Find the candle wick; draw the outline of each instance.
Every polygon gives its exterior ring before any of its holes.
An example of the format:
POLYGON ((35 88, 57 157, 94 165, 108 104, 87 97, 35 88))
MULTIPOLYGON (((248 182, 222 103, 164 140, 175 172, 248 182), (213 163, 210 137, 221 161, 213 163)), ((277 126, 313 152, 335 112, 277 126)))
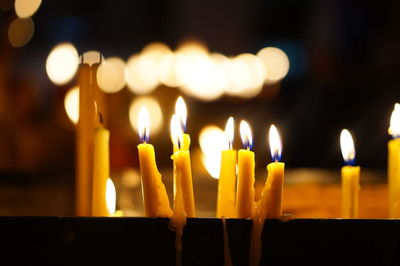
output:
POLYGON ((102 126, 104 124, 104 120, 103 116, 101 112, 98 112, 98 116, 99 122, 102 126))

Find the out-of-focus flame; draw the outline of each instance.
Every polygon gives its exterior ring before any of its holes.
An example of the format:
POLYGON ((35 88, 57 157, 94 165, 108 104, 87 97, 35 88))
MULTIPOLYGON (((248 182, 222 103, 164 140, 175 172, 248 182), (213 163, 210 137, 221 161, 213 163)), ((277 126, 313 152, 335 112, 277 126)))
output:
POLYGON ((224 132, 228 140, 229 145, 229 149, 232 149, 233 145, 234 135, 234 118, 232 117, 230 117, 227 121, 224 132))
POLYGON ((98 69, 97 74, 97 81, 99 86, 104 92, 109 93, 115 93, 121 90, 125 85, 125 62, 120 58, 116 57, 112 57, 104 60, 98 69))
POLYGON ((133 55, 128 59, 126 68, 125 72, 125 76, 128 87, 132 92, 139 95, 146 94, 151 92, 158 86, 159 82, 158 63, 155 59, 147 54, 141 54, 139 55, 133 55))
POLYGON ((393 110, 390 121, 389 134, 393 136, 393 138, 399 138, 400 136, 400 104, 398 103, 396 103, 393 110))
POLYGON ((282 152, 282 143, 278 132, 276 127, 273 125, 271 125, 269 132, 269 142, 272 160, 273 161, 275 162, 280 161, 282 152))
POLYGON ((71 88, 66 94, 64 100, 64 106, 67 114, 69 118, 75 125, 78 123, 79 117, 79 87, 78 86, 71 88))
POLYGON ((41 0, 15 0, 15 11, 18 17, 21 18, 27 18, 33 16, 36 11, 37 11, 41 4, 41 0))
POLYGON ((181 125, 180 120, 177 115, 178 114, 173 114, 171 118, 170 125, 170 130, 171 140, 173 144, 178 146, 179 150, 180 149, 182 141, 183 141, 183 130, 181 125))
POLYGON ((221 157, 221 151, 226 150, 229 148, 226 141, 226 136, 224 131, 218 127, 211 125, 202 129, 199 135, 199 141, 200 147, 202 151, 202 160, 203 164, 208 172, 212 177, 217 179, 219 178, 221 157))
POLYGON ((47 57, 46 64, 46 70, 49 77, 52 82, 58 85, 63 85, 70 81, 74 76, 77 70, 79 62, 79 58, 78 53, 74 45, 70 43, 63 43, 54 47, 47 57))
POLYGON ((138 131, 141 142, 147 142, 149 141, 150 129, 150 116, 148 110, 144 105, 140 110, 138 116, 138 131))
POLYGON ((285 52, 278 48, 272 47, 267 47, 260 50, 256 55, 261 59, 265 66, 266 72, 266 80, 271 82, 278 81, 284 78, 287 74, 289 70, 290 65, 289 60, 285 52))
POLYGON ((8 32, 8 38, 10 42, 13 47, 19 47, 23 46, 28 43, 31 39, 33 35, 35 27, 34 24, 33 20, 30 18, 17 18, 12 21, 12 22, 9 27, 8 32))
POLYGON ((355 161, 355 149, 353 139, 350 133, 347 129, 343 129, 341 132, 340 137, 340 143, 342 155, 344 160, 347 165, 353 165, 355 161))
POLYGON ((108 178, 106 184, 106 205, 110 216, 115 214, 116 208, 116 190, 113 182, 111 178, 108 178))
POLYGON ((251 151, 253 143, 251 130, 249 124, 244 120, 243 119, 240 123, 240 133, 243 145, 243 147, 251 151))
POLYGON ((183 132, 187 131, 186 130, 187 112, 187 108, 185 103, 182 97, 180 96, 179 96, 176 102, 175 107, 175 114, 177 115, 177 119, 178 118, 183 132))
POLYGON ((135 131, 139 133, 138 116, 140 109, 144 106, 147 108, 149 115, 151 123, 151 131, 153 135, 158 133, 162 127, 163 121, 163 117, 162 113, 161 108, 157 100, 151 97, 135 97, 132 101, 129 107, 129 117, 130 123, 132 127, 135 131))

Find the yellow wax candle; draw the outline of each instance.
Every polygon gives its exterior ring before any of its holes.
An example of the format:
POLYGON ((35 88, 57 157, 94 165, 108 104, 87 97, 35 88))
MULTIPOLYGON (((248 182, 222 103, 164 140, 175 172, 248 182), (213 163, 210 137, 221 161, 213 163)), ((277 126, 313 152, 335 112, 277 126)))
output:
POLYGON ((340 142, 342 154, 345 161, 347 165, 342 167, 341 171, 342 181, 342 218, 353 219, 358 217, 358 200, 360 187, 359 183, 360 173, 360 166, 352 166, 355 160, 355 150, 353 140, 351 135, 348 130, 344 129, 341 133, 340 138, 340 142))
POLYGON ((141 139, 144 143, 138 145, 139 159, 140 168, 142 183, 143 197, 146 217, 169 217, 172 213, 165 187, 162 181, 161 176, 157 168, 155 158, 154 146, 145 142, 149 140, 149 115, 146 108, 143 106, 139 113, 139 134, 141 139))
POLYGON ((107 206, 106 197, 106 188, 107 180, 110 176, 109 163, 109 136, 110 132, 101 126, 95 129, 94 144, 94 152, 93 181, 92 204, 92 216, 108 216, 109 214, 107 206))
POLYGON ((389 203, 389 218, 400 218, 400 137, 400 104, 396 103, 393 111, 391 116, 389 132, 394 138, 388 142, 388 181, 389 203))
POLYGON ((247 149, 243 149, 239 150, 238 155, 238 180, 237 184, 236 205, 236 218, 251 218, 252 216, 254 200, 254 185, 255 177, 254 168, 255 170, 254 152, 251 151, 252 141, 251 131, 249 126, 246 121, 241 121, 240 126, 240 131, 243 144, 247 149))
POLYGON ((91 67, 87 64, 81 64, 78 69, 79 97, 79 120, 77 125, 76 144, 77 144, 76 151, 76 201, 75 199, 76 207, 76 214, 79 216, 89 216, 91 213, 91 191, 93 172, 93 148, 94 126, 94 120, 95 116, 93 92, 91 84, 91 67))
POLYGON ((234 136, 234 121, 232 117, 230 117, 226 125, 225 132, 227 136, 229 146, 229 150, 225 150, 221 152, 221 162, 220 173, 218 183, 217 213, 215 217, 226 217, 235 218, 235 209, 236 187, 236 162, 237 152, 232 149, 232 145, 234 136))

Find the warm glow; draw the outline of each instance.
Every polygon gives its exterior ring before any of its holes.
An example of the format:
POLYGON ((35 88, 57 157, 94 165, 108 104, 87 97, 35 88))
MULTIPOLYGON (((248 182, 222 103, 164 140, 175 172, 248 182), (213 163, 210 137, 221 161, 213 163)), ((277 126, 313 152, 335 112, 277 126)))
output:
POLYGON ((179 119, 180 124, 183 131, 184 133, 186 130, 187 112, 187 108, 185 103, 182 97, 180 96, 179 96, 176 102, 175 107, 175 114, 176 114, 178 119, 179 119))
POLYGON ((108 178, 106 184, 106 204, 108 211, 109 215, 114 215, 116 210, 116 190, 113 182, 111 178, 108 178))
POLYGON ((163 43, 158 42, 154 42, 147 45, 143 48, 141 53, 153 58, 158 64, 160 61, 163 57, 172 53, 171 49, 165 44, 163 43))
POLYGON ((78 67, 79 61, 78 53, 74 45, 70 43, 63 43, 54 47, 48 56, 46 62, 46 70, 49 77, 52 82, 58 85, 63 85, 70 81, 74 76, 76 72, 78 67))
POLYGON ((133 93, 141 95, 146 94, 151 92, 158 86, 159 82, 159 77, 157 69, 158 68, 157 61, 149 55, 144 54, 140 55, 134 55, 129 58, 127 62, 125 73, 125 77, 128 87, 133 93))
POLYGON ((121 90, 125 85, 125 62, 120 58, 116 57, 112 57, 104 60, 98 69, 97 74, 97 81, 99 86, 104 92, 109 93, 115 93, 121 90))
POLYGON ((23 46, 28 43, 31 39, 33 35, 34 31, 34 23, 32 19, 30 18, 23 19, 19 18, 15 18, 12 22, 9 27, 8 32, 8 38, 10 42, 13 47, 19 47, 23 46))
POLYGON ((150 116, 148 111, 146 107, 143 106, 140 110, 138 116, 138 132, 140 139, 141 142, 147 142, 149 141, 150 129, 150 116))
POLYGON ((94 65, 92 64, 100 63, 104 61, 104 59, 102 55, 99 51, 93 50, 89 50, 91 51, 86 51, 80 58, 81 62, 87 64, 90 66, 94 65), (82 58, 83 56, 83 60, 82 58))
POLYGON ((166 55, 160 60, 159 69, 159 81, 166 86, 171 87, 177 87, 181 85, 181 83, 178 78, 177 67, 177 58, 176 54, 171 53, 171 54, 166 55))
POLYGON ((252 135, 250 127, 248 123, 244 120, 243 119, 240 123, 240 133, 243 145, 246 149, 251 150, 252 148, 253 143, 252 142, 252 135))
POLYGON ((389 134, 393 136, 395 138, 399 138, 400 136, 400 104, 396 103, 393 110, 390 121, 389 134))
POLYGON ((224 132, 228 140, 229 145, 229 149, 232 149, 233 145, 234 135, 234 118, 232 117, 230 117, 227 121, 224 132))
POLYGON ((40 6, 41 2, 41 0, 15 0, 15 11, 18 17, 22 18, 26 18, 30 17, 37 11, 40 6))
POLYGON ((276 127, 273 125, 271 125, 269 132, 269 142, 271 153, 272 161, 277 162, 275 161, 280 161, 282 152, 282 143, 278 132, 276 127))
POLYGON ((346 164, 350 165, 354 164, 355 158, 355 149, 353 139, 350 133, 347 129, 343 129, 341 132, 340 139, 340 143, 342 155, 344 160, 346 164))
POLYGON ((283 79, 287 74, 289 70, 290 63, 288 58, 284 51, 278 48, 272 47, 267 47, 260 50, 256 55, 261 59, 265 66, 266 72, 266 77, 267 81, 277 81, 283 79))
POLYGON ((64 104, 66 112, 69 118, 75 125, 78 123, 79 117, 79 87, 78 86, 71 88, 66 94, 64 100, 64 104))
POLYGON ((179 149, 180 147, 180 143, 182 143, 183 133, 182 127, 178 117, 176 114, 173 114, 171 118, 170 125, 170 130, 171 140, 173 144, 178 146, 179 149))
POLYGON ((214 178, 219 178, 221 157, 221 152, 229 148, 226 141, 226 136, 224 131, 218 127, 210 125, 212 126, 207 126, 200 131, 199 138, 199 144, 202 151, 203 152, 202 157, 202 161, 209 174, 214 178))
POLYGON ((151 131, 153 135, 158 133, 162 127, 163 119, 161 108, 157 100, 151 97, 136 97, 131 103, 129 109, 129 115, 130 123, 133 129, 139 134, 139 126, 138 115, 142 107, 146 107, 148 111, 149 117, 150 122, 151 120, 151 131))

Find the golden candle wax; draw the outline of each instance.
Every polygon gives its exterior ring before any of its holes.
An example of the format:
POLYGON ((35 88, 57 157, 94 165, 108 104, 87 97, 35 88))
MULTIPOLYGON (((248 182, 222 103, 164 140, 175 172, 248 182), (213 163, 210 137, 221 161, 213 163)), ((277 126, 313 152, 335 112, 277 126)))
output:
POLYGON ((145 215, 148 217, 169 217, 172 213, 165 187, 162 181, 160 172, 158 171, 155 159, 155 153, 153 145, 146 142, 149 140, 150 120, 148 110, 143 106, 139 113, 139 136, 143 142, 137 146, 139 155, 139 160, 142 184, 143 197, 145 210, 145 215))
POLYGON ((255 173, 255 169, 254 152, 251 151, 252 145, 252 139, 250 127, 246 121, 241 121, 240 126, 240 132, 243 144, 247 148, 239 150, 238 155, 238 175, 236 201, 236 218, 251 218, 252 216, 254 200, 254 191, 255 173))
POLYGON ((355 150, 353 140, 349 130, 343 129, 340 136, 340 141, 341 149, 344 160, 347 165, 342 167, 341 171, 342 181, 342 218, 354 219, 358 217, 358 202, 360 186, 359 184, 360 172, 360 166, 353 166, 355 159, 355 150))
POLYGON ((232 149, 232 145, 234 136, 234 121, 232 117, 230 117, 226 125, 225 132, 228 142, 228 149, 221 152, 221 160, 220 173, 218 183, 217 213, 217 218, 226 217, 235 218, 235 209, 236 187, 236 162, 237 152, 232 149))
POLYGON ((388 142, 388 181, 389 203, 389 218, 400 218, 400 104, 396 103, 393 111, 391 116, 389 132, 394 138, 388 142))

